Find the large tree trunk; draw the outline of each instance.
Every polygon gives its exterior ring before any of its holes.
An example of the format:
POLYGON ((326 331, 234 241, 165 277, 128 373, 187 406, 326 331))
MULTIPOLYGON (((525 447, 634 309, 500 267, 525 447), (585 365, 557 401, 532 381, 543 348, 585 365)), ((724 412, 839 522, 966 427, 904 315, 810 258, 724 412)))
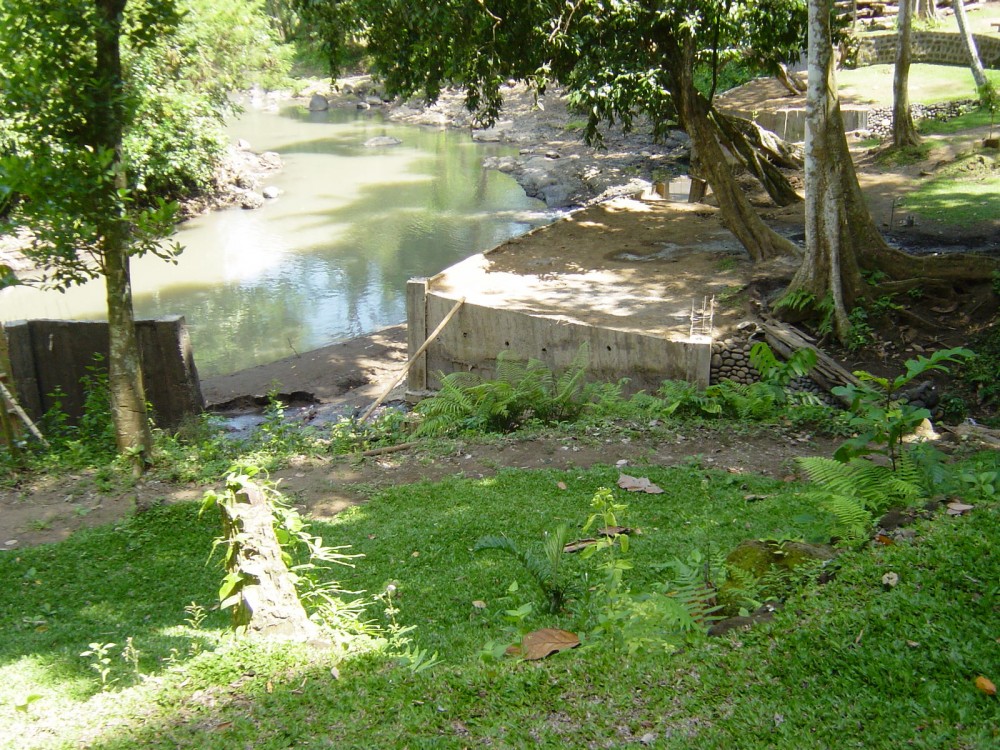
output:
POLYGON ((897 44, 893 84, 893 147, 898 148, 916 146, 919 141, 910 110, 908 95, 908 80, 911 58, 912 0, 900 0, 897 21, 897 44))
POLYGON ((97 0, 98 18, 95 31, 95 43, 98 66, 103 75, 93 83, 95 121, 91 132, 98 134, 95 147, 114 154, 110 169, 114 176, 113 183, 106 183, 109 195, 100 197, 103 208, 99 253, 105 278, 110 344, 108 367, 110 398, 118 450, 132 453, 134 467, 137 473, 142 471, 152 446, 141 371, 139 348, 135 331, 129 265, 129 225, 118 196, 126 187, 126 175, 122 157, 122 144, 125 121, 120 43, 123 15, 127 0, 97 0))
POLYGON ((959 31, 968 55, 971 69, 977 89, 981 90, 989 88, 989 82, 985 74, 978 51, 967 22, 963 0, 952 0, 952 4, 959 31))
MULTIPOLYGON (((872 292, 899 291, 909 285, 925 284, 934 280, 947 282, 988 280, 999 264, 993 259, 982 256, 957 255, 915 257, 890 247, 880 233, 867 208, 850 155, 836 88, 830 30, 830 0, 809 0, 809 89, 807 93, 805 190, 806 196, 806 256, 789 286, 787 301, 793 302, 797 293, 809 293, 816 303, 828 300, 835 333, 843 341, 850 329, 847 313, 859 299, 872 292), (870 289, 861 281, 861 268, 882 271, 897 282, 870 289)), ((799 308, 785 307, 786 317, 796 317, 799 308)))
POLYGON ((673 55, 669 49, 665 56, 673 83, 675 101, 681 125, 688 134, 699 160, 700 177, 707 181, 716 197, 724 225, 734 234, 747 251, 753 261, 758 262, 789 254, 797 255, 801 252, 795 244, 775 232, 764 223, 736 182, 719 141, 719 130, 709 117, 710 105, 697 90, 693 82, 694 59, 693 44, 689 41, 673 55))
POLYGON ((849 184, 851 179, 857 182, 847 145, 836 85, 830 20, 832 0, 809 0, 808 85, 806 107, 805 161, 805 217, 806 255, 789 288, 789 295, 802 292, 812 295, 814 302, 829 300, 834 331, 840 340, 845 340, 850 330, 848 311, 861 294, 862 282, 858 261, 858 242, 866 232, 855 233, 854 229, 864 229, 864 218, 869 225, 873 224, 863 203, 859 204, 865 215, 859 216, 859 206, 849 184))

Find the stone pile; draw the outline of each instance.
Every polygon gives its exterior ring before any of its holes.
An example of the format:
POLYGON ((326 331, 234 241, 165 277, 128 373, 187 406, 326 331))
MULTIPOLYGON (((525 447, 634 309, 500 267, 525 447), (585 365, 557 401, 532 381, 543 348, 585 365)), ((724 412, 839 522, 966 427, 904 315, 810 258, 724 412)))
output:
MULTIPOLYGON (((913 104, 910 108, 914 121, 926 119, 934 119, 946 121, 978 109, 978 102, 974 100, 963 100, 929 105, 913 104)), ((893 116, 891 107, 871 109, 868 114, 868 126, 865 133, 883 140, 892 138, 892 126, 893 116)))
MULTIPOLYGON (((713 342, 710 376, 710 384, 716 384, 723 380, 728 380, 747 385, 760 381, 760 374, 750 361, 750 352, 753 346, 760 338, 760 333, 754 333, 749 338, 736 337, 713 342)), ((792 380, 787 387, 788 391, 794 393, 808 393, 813 394, 827 405, 840 406, 839 402, 808 375, 792 380)))
POLYGON ((760 377, 759 372, 750 364, 749 353, 754 343, 753 339, 729 338, 724 340, 714 342, 712 348, 711 369, 710 382, 714 384, 726 379, 744 384, 748 384, 758 381, 760 377))

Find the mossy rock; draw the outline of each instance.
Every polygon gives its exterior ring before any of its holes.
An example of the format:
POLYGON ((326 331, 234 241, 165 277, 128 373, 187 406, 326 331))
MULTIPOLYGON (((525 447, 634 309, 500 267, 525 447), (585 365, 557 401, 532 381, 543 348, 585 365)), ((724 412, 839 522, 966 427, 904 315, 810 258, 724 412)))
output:
POLYGON ((795 585, 795 571, 806 565, 825 562, 834 559, 836 554, 833 548, 825 545, 818 545, 802 542, 767 540, 748 540, 743 542, 726 557, 726 566, 729 571, 729 578, 718 590, 718 600, 724 614, 736 614, 748 597, 759 600, 776 598, 783 599, 795 585))
POLYGON ((828 546, 791 541, 780 542, 773 540, 748 540, 743 542, 726 557, 726 565, 730 568, 737 568, 751 574, 756 578, 760 578, 775 568, 791 572, 805 563, 832 560, 836 555, 834 549, 828 546))

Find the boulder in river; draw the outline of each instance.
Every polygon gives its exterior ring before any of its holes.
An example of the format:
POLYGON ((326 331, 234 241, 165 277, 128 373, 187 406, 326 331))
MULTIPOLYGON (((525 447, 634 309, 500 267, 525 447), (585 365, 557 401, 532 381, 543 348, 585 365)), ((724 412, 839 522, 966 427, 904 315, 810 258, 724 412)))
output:
POLYGON ((326 98, 319 94, 313 94, 310 100, 309 107, 309 111, 325 111, 329 109, 329 103, 326 98))
POLYGON ((260 208, 264 203, 264 196, 259 193, 252 191, 246 191, 239 197, 239 204, 243 209, 252 210, 260 208))

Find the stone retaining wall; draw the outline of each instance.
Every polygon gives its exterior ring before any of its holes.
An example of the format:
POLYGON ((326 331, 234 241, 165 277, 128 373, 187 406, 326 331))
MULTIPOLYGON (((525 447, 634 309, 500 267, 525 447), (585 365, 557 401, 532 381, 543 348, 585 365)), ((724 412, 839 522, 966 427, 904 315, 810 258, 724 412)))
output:
MULTIPOLYGON (((926 63, 961 66, 968 66, 968 56, 958 33, 935 31, 911 31, 911 51, 913 63, 926 63)), ((882 33, 867 34, 860 39, 855 63, 857 67, 878 64, 891 64, 895 63, 896 41, 896 34, 893 30, 882 33)), ((980 34, 973 34, 984 67, 1000 69, 1000 37, 980 34)))

